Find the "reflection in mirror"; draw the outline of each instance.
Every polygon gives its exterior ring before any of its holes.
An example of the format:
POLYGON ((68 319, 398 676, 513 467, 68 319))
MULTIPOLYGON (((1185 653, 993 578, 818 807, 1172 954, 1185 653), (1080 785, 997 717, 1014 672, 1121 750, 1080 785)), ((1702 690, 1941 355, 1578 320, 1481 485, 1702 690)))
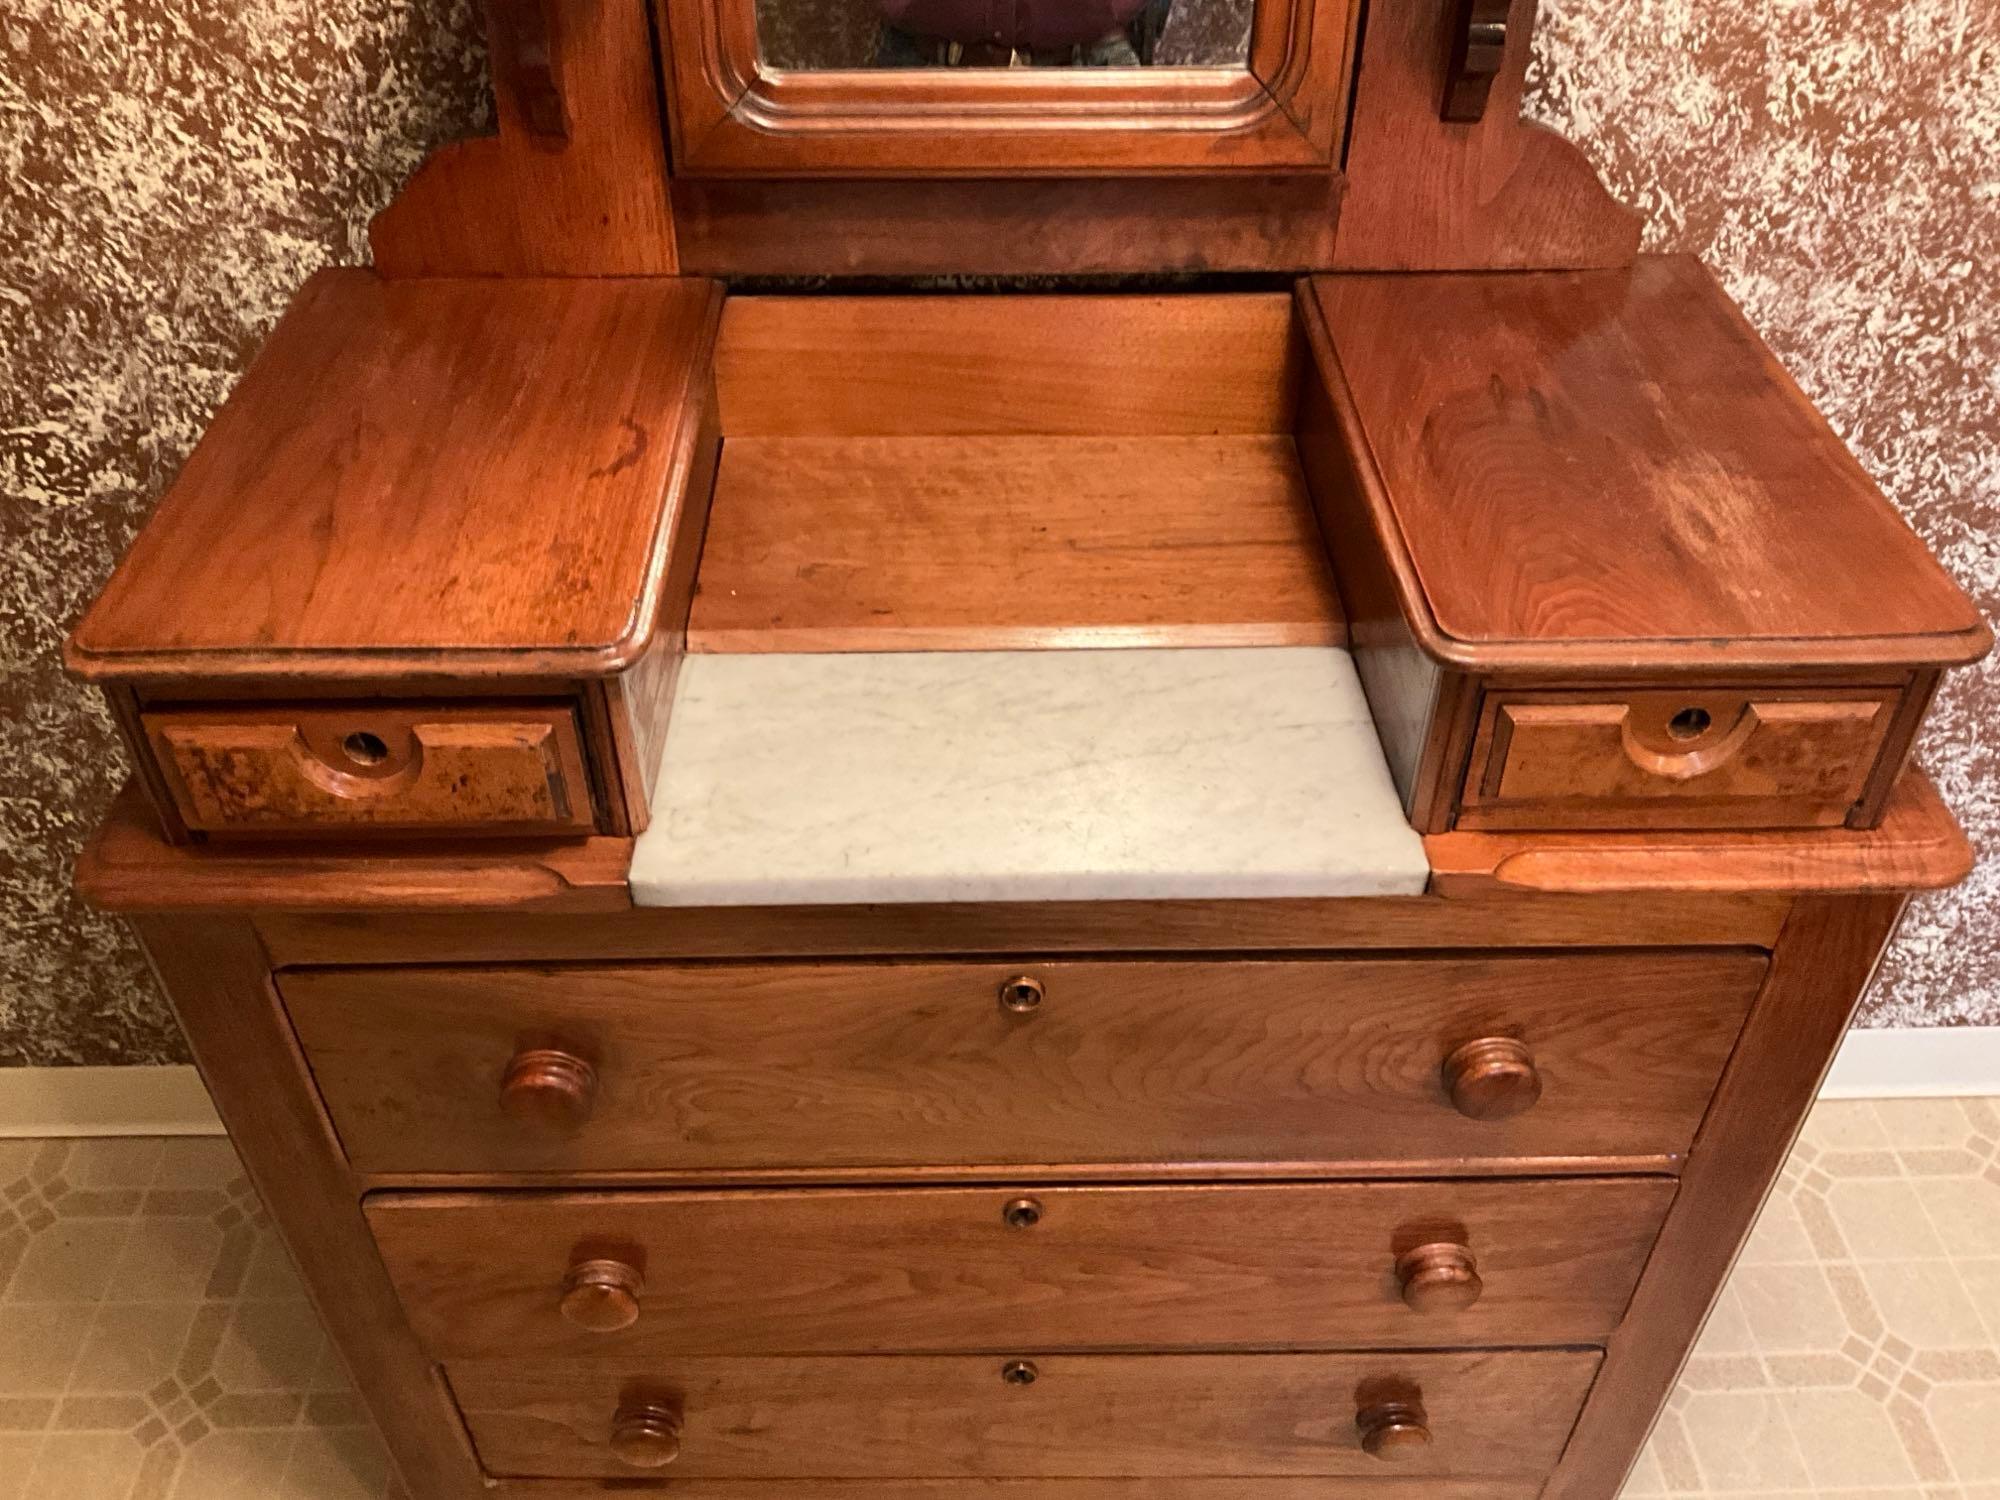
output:
POLYGON ((1088 67, 1246 67, 1254 0, 755 0, 762 62, 774 69, 832 70, 865 68, 1088 67))

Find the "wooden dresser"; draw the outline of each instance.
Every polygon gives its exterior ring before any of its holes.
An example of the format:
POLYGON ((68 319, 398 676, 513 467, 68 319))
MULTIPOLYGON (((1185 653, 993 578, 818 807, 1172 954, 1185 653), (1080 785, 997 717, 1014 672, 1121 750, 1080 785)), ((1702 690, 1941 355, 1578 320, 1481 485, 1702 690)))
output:
POLYGON ((441 150, 375 224, 376 266, 309 280, 68 646, 124 726, 138 774, 82 859, 82 889, 138 928, 227 1124, 419 1500, 1014 1496, 1044 1500, 1613 1500, 1779 1167, 1908 895, 1962 879, 1970 848, 1908 753, 1939 677, 1987 651, 1989 632, 1696 261, 1636 254, 1638 228, 1566 143, 1517 119, 1533 0, 1259 1, 1240 63, 1207 67, 774 70, 744 0, 489 0, 500 133, 441 150))

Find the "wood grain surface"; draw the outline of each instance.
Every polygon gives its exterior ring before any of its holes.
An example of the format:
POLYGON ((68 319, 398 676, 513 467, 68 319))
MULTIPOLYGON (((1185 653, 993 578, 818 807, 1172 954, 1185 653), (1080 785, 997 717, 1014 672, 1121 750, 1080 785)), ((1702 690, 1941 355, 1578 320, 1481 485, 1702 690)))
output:
POLYGON ((720 295, 713 283, 675 280, 490 280, 385 282, 365 270, 319 273, 299 295, 68 644, 70 665, 87 677, 284 676, 297 693, 297 675, 607 673, 634 659, 654 630, 676 498, 667 482, 681 458, 685 403, 699 399, 720 295))
POLYGON ((738 296, 726 304, 715 350, 724 441, 745 437, 1003 435, 1080 436, 1279 434, 1290 431, 1301 350, 1294 337, 1291 298, 1281 293, 1256 294, 816 297, 738 296))
POLYGON ((1237 1475, 1517 1477, 1544 1473, 1560 1453, 1600 1358, 1595 1350, 1440 1354, 1306 1355, 1043 1356, 1021 1350, 1037 1374, 1031 1384, 1008 1383, 1000 1356, 815 1357, 787 1359, 687 1358, 656 1364, 459 1364, 446 1370, 485 1468, 498 1475, 635 1477, 607 1449, 611 1415, 636 1390, 656 1390, 681 1404, 686 1428, 672 1478, 732 1477, 1181 1476, 1228 1470, 1237 1475), (1391 1466, 1360 1450, 1356 1410, 1380 1391, 1419 1391, 1434 1439, 1410 1462, 1391 1466))
POLYGON ((689 649, 699 651, 807 651, 1043 648, 1059 646, 1344 644, 1344 623, 1289 436, 735 438, 725 446, 689 630, 689 649))
POLYGON ((280 987, 352 1163, 366 1171, 559 1171, 1167 1161, 1279 1161, 1673 1154, 1686 1148, 1765 967, 1761 953, 1729 952, 1400 960, 766 964, 321 970, 286 973, 280 987), (1527 1042, 1544 1083, 1541 1104, 1510 1120, 1470 1120, 1452 1107, 1440 1078, 1444 1058, 1461 1043, 1492 1034, 1527 1042), (571 1135, 528 1128, 500 1114, 497 1089, 521 1047, 557 1047, 590 1063, 599 1079, 593 1114, 571 1135), (1026 1015, 1002 1007, 1000 986, 1022 974, 1046 985, 1047 1000, 1026 1015))
POLYGON ((1600 1342, 1618 1322, 1674 1191, 1668 1179, 1620 1180, 1072 1187, 1042 1185, 708 1193, 372 1194, 366 1207, 372 1230, 418 1334, 439 1360, 577 1358, 649 1362, 677 1355, 926 1351, 1469 1346, 1600 1342), (597 1332, 566 1319, 559 1306, 565 1272, 576 1260, 609 1256, 640 1272, 636 1322, 616 1331, 597 1332), (1476 1301, 1460 1311, 1418 1311, 1407 1303, 1397 1276, 1398 1257, 1424 1244, 1462 1245, 1482 1284, 1476 1301))
POLYGON ((1975 608, 1909 529, 1696 259, 1661 255, 1622 269, 1563 274, 1316 278, 1312 283, 1387 501, 1423 595, 1403 602, 1432 623, 1425 649, 1468 668, 1640 666, 1964 663, 1984 655, 1991 637, 1975 608))

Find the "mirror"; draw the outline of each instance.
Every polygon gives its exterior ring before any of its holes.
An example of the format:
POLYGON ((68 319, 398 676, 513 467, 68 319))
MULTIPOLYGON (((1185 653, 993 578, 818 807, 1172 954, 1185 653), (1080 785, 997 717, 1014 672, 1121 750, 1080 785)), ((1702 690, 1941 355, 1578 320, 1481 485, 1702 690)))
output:
POLYGON ((1246 68, 1255 0, 755 0, 757 35, 762 64, 774 70, 820 71, 886 68, 959 69, 1014 67, 1173 68, 1246 68))

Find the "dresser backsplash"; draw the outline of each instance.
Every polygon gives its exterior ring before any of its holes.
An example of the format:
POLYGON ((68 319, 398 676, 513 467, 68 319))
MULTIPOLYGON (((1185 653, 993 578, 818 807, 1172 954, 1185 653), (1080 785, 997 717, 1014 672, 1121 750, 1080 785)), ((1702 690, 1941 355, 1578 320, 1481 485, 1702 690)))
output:
MULTIPOLYGON (((480 126, 488 110, 474 7, 461 0, 329 0, 308 14, 273 0, 146 0, 78 13, 31 0, 0 34, 0 72, 26 85, 21 144, 0 199, 0 340, 11 366, 0 400, 0 737, 0 1065, 183 1061, 180 1035, 119 925, 85 911, 67 885, 75 848, 125 775, 112 730, 87 692, 63 678, 55 650, 297 284, 319 265, 365 260, 365 223, 431 145, 480 126)), ((2000 430, 1989 372, 2000 365, 2000 294, 1969 252, 2000 241, 2000 172, 1988 145, 2000 126, 2000 13, 1959 0, 1828 0, 1812 7, 1728 9, 1692 1, 1544 0, 1530 110, 1583 144, 1614 187, 1649 215, 1649 248, 1694 250, 1706 258, 1862 461, 1991 616, 2000 608, 2000 430)), ((1872 1024, 2000 1024, 2000 862, 1988 857, 1963 887, 1916 902, 1864 1013, 1872 1024)), ((1985 853, 2000 848, 2000 769, 1978 730, 2000 715, 2000 664, 1948 677, 1921 758, 1985 853)))

